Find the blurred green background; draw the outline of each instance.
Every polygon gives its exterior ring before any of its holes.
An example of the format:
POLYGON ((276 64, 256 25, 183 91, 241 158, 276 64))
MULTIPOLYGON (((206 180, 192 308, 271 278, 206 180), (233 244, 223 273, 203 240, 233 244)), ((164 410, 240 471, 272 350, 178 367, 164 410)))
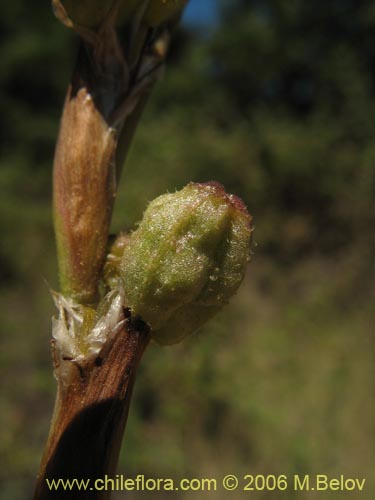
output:
MULTIPOLYGON (((374 411, 371 321, 371 208, 375 157, 374 112, 371 73, 375 52, 375 10, 371 0, 291 0, 234 0, 210 3, 212 18, 199 18, 199 1, 190 7, 187 20, 176 35, 165 77, 154 93, 139 128, 122 179, 114 217, 114 231, 131 227, 140 219, 146 203, 159 194, 181 188, 186 182, 217 180, 244 199, 255 220, 253 256, 245 282, 231 305, 197 335, 177 347, 163 348, 151 344, 139 372, 118 472, 149 477, 213 477, 218 479, 227 474, 323 474, 367 478, 366 491, 355 498, 370 498, 373 451, 374 411)), ((48 1, 13 0, 0 6, 0 223, 1 227, 0 264, 1 309, 0 500, 19 500, 30 497, 49 425, 55 390, 49 351, 50 319, 54 311, 49 289, 57 287, 53 231, 51 221, 51 164, 64 94, 76 52, 76 39, 54 19, 48 1)), ((346 497, 345 493, 288 492, 252 492, 252 498, 325 499, 346 497)), ((225 498, 223 490, 216 493, 128 493, 127 499, 175 498, 225 498)), ((244 491, 227 494, 232 499, 248 498, 244 491)))

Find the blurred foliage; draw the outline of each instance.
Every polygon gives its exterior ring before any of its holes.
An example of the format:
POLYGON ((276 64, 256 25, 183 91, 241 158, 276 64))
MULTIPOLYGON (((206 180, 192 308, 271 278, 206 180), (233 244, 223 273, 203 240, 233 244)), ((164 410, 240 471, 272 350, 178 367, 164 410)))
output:
MULTIPOLYGON (((371 68, 374 62, 375 14, 371 0, 294 1, 268 0, 223 1, 221 23, 209 38, 181 30, 176 36, 165 77, 154 93, 139 129, 121 183, 112 230, 134 227, 148 201, 167 190, 179 189, 189 181, 217 180, 244 199, 255 219, 254 254, 245 283, 230 307, 194 338, 174 348, 150 347, 140 370, 118 472, 166 477, 218 477, 229 473, 324 474, 367 478, 367 491, 360 498, 370 498, 371 451, 368 440, 373 430, 374 402, 371 387, 370 283, 372 270, 370 257, 372 184, 375 155, 371 68)), ((55 390, 48 343, 52 305, 48 288, 57 286, 50 206, 52 156, 64 94, 76 50, 76 40, 54 18, 47 2, 3 1, 0 18, 0 222, 3 238, 0 246, 1 338, 0 500, 20 500, 30 495, 47 432, 55 390)), ((174 492, 171 499, 202 498, 202 494, 174 492)), ((132 493, 127 498, 157 499, 156 493, 132 493)), ((314 498, 289 491, 277 498, 314 498)), ((259 492, 257 499, 276 498, 273 493, 259 492)), ((240 492, 231 494, 231 499, 243 498, 240 492)), ((223 498, 220 492, 204 497, 223 498)))

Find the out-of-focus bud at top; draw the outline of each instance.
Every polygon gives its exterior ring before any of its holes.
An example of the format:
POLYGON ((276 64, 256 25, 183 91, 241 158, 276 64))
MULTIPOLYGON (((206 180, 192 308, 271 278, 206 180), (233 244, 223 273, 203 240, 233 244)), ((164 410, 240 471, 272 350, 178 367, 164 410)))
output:
MULTIPOLYGON (((79 26, 86 28, 97 28, 107 17, 116 4, 116 0, 52 0, 52 4, 56 17, 62 22, 69 27, 79 26)), ((142 3, 142 0, 122 0, 119 5, 118 9, 115 14, 115 20, 125 22, 135 11, 137 6, 142 3)))
POLYGON ((237 290, 244 276, 249 256, 251 230, 251 218, 243 202, 236 196, 226 194, 221 184, 211 182, 204 184, 191 183, 178 192, 161 196, 150 203, 137 230, 131 234, 125 245, 118 270, 121 284, 125 294, 125 305, 130 308, 133 315, 138 315, 151 326, 154 339, 163 344, 172 344, 178 342, 198 328, 217 312, 237 290))
POLYGON ((151 27, 156 27, 169 20, 179 15, 182 11, 188 0, 147 0, 108 0, 52 0, 53 9, 59 20, 69 27, 77 26, 94 29, 98 27, 109 15, 115 8, 113 19, 116 24, 126 23, 131 17, 137 13, 144 14, 143 18, 143 22, 151 27))
POLYGON ((150 0, 148 7, 146 10, 144 18, 145 23, 153 27, 156 27, 169 20, 179 15, 182 11, 186 4, 187 4, 188 0, 150 0))

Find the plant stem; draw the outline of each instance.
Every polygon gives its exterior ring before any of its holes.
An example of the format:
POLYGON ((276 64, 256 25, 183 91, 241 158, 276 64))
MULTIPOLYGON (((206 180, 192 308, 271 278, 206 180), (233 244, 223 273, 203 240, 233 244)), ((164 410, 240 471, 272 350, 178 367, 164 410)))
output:
MULTIPOLYGON (((149 340, 149 327, 140 320, 133 319, 125 308, 124 327, 119 331, 120 320, 114 327, 110 318, 99 355, 91 355, 79 349, 88 345, 87 337, 93 324, 90 319, 100 313, 100 288, 103 277, 102 273, 107 251, 110 223, 119 175, 148 94, 156 81, 164 62, 169 41, 169 31, 165 28, 155 30, 137 18, 131 23, 128 39, 124 47, 117 35, 116 22, 120 0, 113 2, 113 8, 97 29, 92 30, 75 25, 60 2, 55 0, 56 14, 62 22, 75 30, 81 38, 79 55, 66 97, 54 161, 53 189, 54 215, 61 293, 68 308, 61 308, 57 321, 63 330, 63 335, 55 336, 53 352, 58 389, 53 417, 36 487, 35 500, 44 500, 66 496, 71 499, 86 498, 101 500, 110 498, 110 491, 50 491, 46 480, 99 479, 106 475, 114 475, 126 421, 137 367, 149 340)), ((141 2, 143 6, 139 13, 143 15, 145 3, 141 2)), ((104 316, 96 320, 104 322, 104 316)), ((118 311, 121 320, 121 305, 118 311)))
POLYGON ((111 338, 98 356, 89 364, 79 366, 70 360, 59 359, 59 353, 54 352, 55 364, 55 372, 58 379, 58 390, 50 432, 38 477, 34 500, 44 500, 66 496, 71 500, 86 498, 94 500, 107 500, 110 496, 111 491, 82 491, 77 488, 64 492, 62 487, 56 491, 50 491, 46 480, 54 480, 90 479, 89 488, 94 486, 94 480, 107 476, 114 477, 123 434, 127 418, 130 401, 137 368, 149 340, 149 330, 142 321, 131 321, 130 316, 126 321, 123 329, 111 338))
MULTIPOLYGON (((106 61, 93 62, 95 50, 83 43, 81 47, 77 63, 66 98, 55 155, 53 180, 55 228, 62 293, 72 297, 81 303, 92 304, 97 301, 99 277, 105 256, 110 222, 116 190, 115 158, 119 131, 108 122, 108 117, 114 110, 122 92, 125 92, 126 83, 119 77, 115 80, 114 75, 103 74, 105 67, 114 64, 106 61), (113 80, 117 81, 117 88, 113 88, 113 80), (100 64, 104 68, 100 71, 100 64)), ((120 73, 121 60, 119 56, 117 63, 118 67, 116 73, 120 73)))

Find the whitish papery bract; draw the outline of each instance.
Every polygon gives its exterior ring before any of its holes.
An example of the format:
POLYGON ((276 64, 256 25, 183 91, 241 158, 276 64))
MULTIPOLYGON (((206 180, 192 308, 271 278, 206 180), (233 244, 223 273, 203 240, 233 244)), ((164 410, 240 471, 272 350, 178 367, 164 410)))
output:
POLYGON ((251 218, 243 202, 236 196, 226 194, 222 186, 214 182, 203 184, 191 183, 177 193, 162 195, 150 203, 137 230, 128 237, 118 264, 118 284, 124 291, 125 305, 130 308, 132 315, 138 315, 150 325, 154 339, 163 344, 173 344, 192 333, 223 307, 237 290, 244 277, 248 261, 251 232, 251 218))

